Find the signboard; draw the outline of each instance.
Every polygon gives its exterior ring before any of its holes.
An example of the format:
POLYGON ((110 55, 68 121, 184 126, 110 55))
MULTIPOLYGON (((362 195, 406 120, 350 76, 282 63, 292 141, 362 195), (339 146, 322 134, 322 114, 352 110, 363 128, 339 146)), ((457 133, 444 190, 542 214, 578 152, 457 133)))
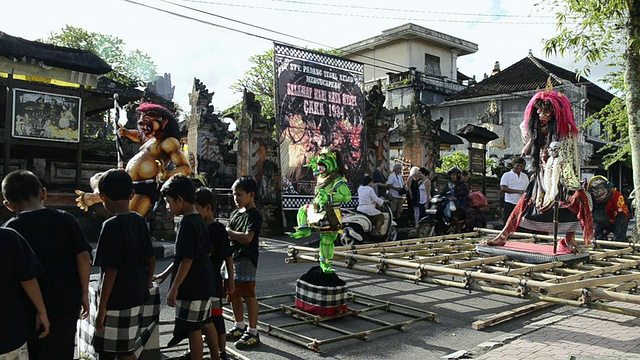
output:
POLYGON ((20 138, 79 143, 80 137, 81 98, 79 97, 48 93, 22 89, 14 89, 12 118, 13 124, 12 137, 20 138))
POLYGON ((275 43, 275 68, 277 123, 283 191, 284 195, 307 195, 314 194, 316 180, 310 168, 304 167, 310 156, 318 154, 323 147, 335 148, 339 151, 343 165, 342 171, 349 183, 354 184, 353 188, 360 184, 365 171, 364 154, 365 97, 363 91, 364 78, 363 74, 364 68, 363 64, 338 57, 275 43))
POLYGON ((469 150, 469 161, 470 171, 474 173, 478 173, 485 174, 485 149, 479 149, 470 147, 469 150))

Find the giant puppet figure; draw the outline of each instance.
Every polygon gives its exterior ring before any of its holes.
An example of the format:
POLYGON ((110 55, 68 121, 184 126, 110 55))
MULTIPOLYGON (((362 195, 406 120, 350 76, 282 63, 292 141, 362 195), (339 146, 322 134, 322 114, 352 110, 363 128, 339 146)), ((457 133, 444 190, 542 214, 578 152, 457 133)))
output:
POLYGON ((593 214, 595 234, 596 239, 606 239, 607 233, 613 233, 614 237, 614 241, 622 242, 627 241, 627 232, 629 217, 629 211, 623 196, 606 177, 598 175, 589 180, 587 188, 591 195, 593 200, 593 214))
POLYGON ((575 232, 582 227, 585 245, 588 245, 593 237, 593 224, 588 197, 579 178, 579 158, 577 142, 578 130, 575 123, 570 102, 563 94, 551 90, 549 85, 547 90, 536 93, 527 105, 521 127, 525 145, 522 152, 523 156, 532 155, 533 172, 529 185, 506 222, 503 230, 495 239, 488 241, 488 245, 504 245, 509 237, 519 226, 525 229, 546 233, 553 232, 562 232, 567 234, 559 243, 560 249, 567 249, 575 252, 579 250, 575 238, 575 232))
MULTIPOLYGON (((165 180, 176 174, 188 175, 192 172, 187 159, 181 148, 179 140, 180 135, 178 124, 172 112, 163 106, 151 103, 141 103, 137 110, 138 119, 137 124, 138 130, 130 130, 120 126, 119 134, 141 144, 139 152, 127 162, 125 169, 132 178, 135 194, 129 204, 129 208, 144 217, 159 197, 159 184, 165 180), (176 166, 170 173, 165 170, 165 165, 170 161, 176 166)), ((92 179, 92 187, 95 193, 86 193, 76 189, 77 199, 77 206, 86 211, 92 205, 102 201, 97 192, 97 179, 94 175, 92 179)))
POLYGON ((315 190, 315 196, 311 204, 304 205, 298 210, 296 232, 290 234, 291 237, 297 239, 309 236, 312 229, 318 229, 320 233, 319 258, 320 266, 324 273, 334 273, 331 263, 333 258, 334 248, 334 243, 341 231, 341 224, 340 203, 351 201, 351 194, 346 180, 341 172, 341 161, 337 151, 330 149, 323 149, 318 156, 312 156, 306 166, 310 167, 318 178, 315 190))

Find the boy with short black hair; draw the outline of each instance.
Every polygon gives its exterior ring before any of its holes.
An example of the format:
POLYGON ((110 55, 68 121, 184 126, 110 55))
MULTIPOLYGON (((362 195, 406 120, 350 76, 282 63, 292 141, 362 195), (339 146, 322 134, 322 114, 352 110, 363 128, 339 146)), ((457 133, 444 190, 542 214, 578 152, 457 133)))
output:
POLYGON ((217 344, 217 334, 214 326, 211 322, 211 313, 212 303, 211 299, 215 294, 214 274, 213 265, 209 258, 210 248, 210 242, 205 222, 195 209, 195 186, 190 179, 182 175, 173 175, 163 186, 161 191, 166 201, 168 209, 176 216, 182 216, 176 236, 175 253, 174 261, 160 274, 155 277, 164 281, 171 273, 171 285, 167 295, 167 304, 172 307, 176 307, 176 316, 173 334, 174 339, 182 339, 188 334, 191 359, 203 360, 203 346, 202 333, 206 335, 207 341, 212 359, 219 359, 219 350, 217 344))
POLYGON ((42 273, 44 269, 24 239, 14 230, 6 228, 0 228, 0 279, 0 293, 4 297, 0 311, 0 340, 0 360, 28 360, 27 340, 34 335, 33 315, 25 295, 30 299, 36 310, 35 322, 39 338, 44 338, 49 333, 49 322, 39 286, 36 276, 42 273))
POLYGON ((255 282, 259 253, 259 235, 263 220, 260 212, 255 205, 255 196, 258 190, 258 184, 252 176, 243 176, 236 180, 232 186, 234 200, 238 209, 232 212, 226 232, 231 240, 231 249, 233 253, 235 285, 235 290, 229 295, 236 323, 234 327, 227 332, 227 339, 238 339, 234 345, 239 349, 252 347, 261 344, 257 330, 258 315, 259 307, 255 292, 255 282), (249 327, 244 324, 243 301, 247 304, 249 327))
POLYGON ((155 268, 155 257, 148 228, 145 219, 137 213, 129 210, 129 202, 133 197, 132 180, 128 173, 123 170, 112 169, 104 173, 98 183, 99 195, 105 209, 113 216, 104 222, 99 238, 94 265, 101 268, 101 282, 99 288, 100 297, 95 321, 96 331, 93 341, 94 348, 100 355, 99 359, 110 359, 131 360, 135 359, 136 342, 140 336, 143 307, 150 297, 149 290, 152 286, 152 280, 155 268))
POLYGON ((212 191, 205 187, 199 187, 196 192, 195 208, 203 218, 207 226, 212 249, 210 257, 213 265, 215 280, 215 287, 214 304, 212 312, 212 320, 218 335, 217 339, 220 352, 221 359, 226 359, 226 330, 221 306, 225 288, 221 273, 221 269, 224 264, 228 274, 228 278, 226 290, 230 292, 234 292, 233 267, 233 260, 228 236, 224 225, 215 219, 214 214, 214 195, 212 191))
POLYGON ((30 246, 45 270, 38 278, 51 326, 50 334, 43 339, 31 338, 28 343, 30 359, 64 360, 73 359, 78 315, 81 309, 83 318, 89 314, 88 286, 91 263, 91 247, 84 236, 77 220, 69 212, 47 208, 42 204, 46 198, 46 191, 39 180, 31 171, 17 170, 7 175, 2 182, 2 190, 5 206, 18 215, 5 223, 4 227, 12 228, 22 235, 30 246))

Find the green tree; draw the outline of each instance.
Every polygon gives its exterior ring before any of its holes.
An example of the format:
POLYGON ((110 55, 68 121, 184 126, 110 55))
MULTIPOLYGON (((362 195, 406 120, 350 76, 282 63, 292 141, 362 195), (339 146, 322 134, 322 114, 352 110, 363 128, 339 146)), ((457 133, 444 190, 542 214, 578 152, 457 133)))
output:
MULTIPOLYGON (((628 123, 628 140, 634 177, 635 198, 640 198, 640 3, 633 0, 546 0, 556 14, 558 32, 556 36, 545 41, 546 54, 558 53, 562 55, 568 52, 574 55, 576 62, 584 60, 589 64, 598 64, 609 58, 616 58, 616 54, 622 51, 623 77, 622 87, 624 91, 621 95, 624 102, 616 103, 610 110, 615 122, 621 123, 623 109, 625 104, 628 123)), ((640 222, 636 222, 636 241, 640 222)), ((584 70, 587 75, 589 71, 588 65, 584 70)))
POLYGON ((110 35, 93 32, 89 32, 81 28, 67 25, 58 32, 50 32, 48 39, 39 39, 38 41, 58 46, 62 46, 89 51, 99 56, 113 68, 113 72, 107 74, 107 77, 130 86, 143 86, 154 79, 157 73, 157 67, 149 55, 136 49, 128 52, 125 51, 125 42, 120 38, 110 35))
POLYGON ((453 167, 457 167, 461 170, 466 170, 469 166, 469 159, 468 155, 463 152, 458 151, 442 157, 441 160, 441 167, 436 168, 436 172, 445 173, 453 167))

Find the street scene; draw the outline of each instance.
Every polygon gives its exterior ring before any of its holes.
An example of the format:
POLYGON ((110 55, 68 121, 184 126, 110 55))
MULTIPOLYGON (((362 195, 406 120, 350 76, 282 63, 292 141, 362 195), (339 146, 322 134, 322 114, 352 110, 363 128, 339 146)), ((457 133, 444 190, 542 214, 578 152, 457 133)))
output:
POLYGON ((0 360, 437 359, 640 359, 637 325, 640 321, 640 229, 636 199, 640 194, 640 7, 635 2, 464 0, 424 5, 409 0, 342 3, 337 0, 270 1, 112 0, 95 9, 80 0, 30 0, 14 4, 0 28, 0 182, 3 205, 0 209, 0 337, 0 360))

